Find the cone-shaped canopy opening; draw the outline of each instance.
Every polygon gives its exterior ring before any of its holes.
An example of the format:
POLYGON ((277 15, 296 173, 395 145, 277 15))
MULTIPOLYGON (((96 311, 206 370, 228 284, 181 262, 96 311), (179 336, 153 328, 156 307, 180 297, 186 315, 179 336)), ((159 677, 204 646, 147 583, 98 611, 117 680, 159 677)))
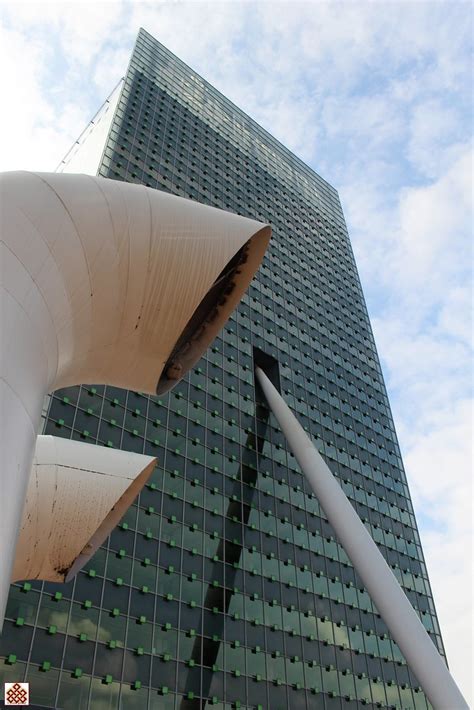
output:
POLYGON ((157 461, 154 458, 133 481, 113 506, 98 528, 86 544, 80 553, 76 558, 67 573, 64 580, 67 583, 79 572, 112 532, 140 492, 151 475, 157 461))
POLYGON ((166 363, 156 389, 157 394, 162 394, 170 390, 200 358, 225 323, 245 292, 262 259, 271 235, 271 228, 267 226, 261 229, 250 239, 241 248, 228 263, 221 272, 194 312, 178 339, 166 363))
POLYGON ((69 581, 89 559, 112 531, 146 483, 156 464, 156 458, 144 455, 40 434, 37 438, 35 456, 29 483, 15 557, 12 580, 27 579, 40 579, 57 582, 69 581))

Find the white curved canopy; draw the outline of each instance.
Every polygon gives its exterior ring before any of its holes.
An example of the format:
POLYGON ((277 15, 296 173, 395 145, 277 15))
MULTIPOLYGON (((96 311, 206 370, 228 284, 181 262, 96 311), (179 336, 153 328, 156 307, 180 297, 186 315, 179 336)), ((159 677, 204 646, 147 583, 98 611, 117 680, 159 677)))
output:
POLYGON ((28 486, 11 581, 34 579, 58 582, 69 581, 94 553, 112 531, 147 481, 157 461, 152 457, 51 436, 38 436, 31 474, 28 486))
POLYGON ((0 430, 2 511, 0 528, 0 621, 3 617, 24 499, 29 478, 44 395, 53 389, 86 382, 109 384, 153 394, 166 391, 198 360, 237 304, 261 262, 270 237, 270 228, 258 222, 146 187, 85 175, 14 172, 0 176, 1 240, 0 249, 1 283, 1 405, 0 430))
MULTIPOLYGON (((270 235, 270 228, 252 220, 146 187, 91 176, 18 172, 3 174, 1 188, 4 288, 16 300, 38 335, 50 390, 81 382, 106 383, 155 394, 165 364, 192 316, 221 274, 225 285, 221 300, 213 301, 204 320, 185 349, 193 352, 193 361, 197 360, 235 307, 262 260, 270 235), (233 266, 236 270, 225 278, 223 272, 233 266), (241 263, 232 265, 232 259, 239 254, 241 263)), ((183 353, 177 361, 187 370, 192 363, 183 353)))

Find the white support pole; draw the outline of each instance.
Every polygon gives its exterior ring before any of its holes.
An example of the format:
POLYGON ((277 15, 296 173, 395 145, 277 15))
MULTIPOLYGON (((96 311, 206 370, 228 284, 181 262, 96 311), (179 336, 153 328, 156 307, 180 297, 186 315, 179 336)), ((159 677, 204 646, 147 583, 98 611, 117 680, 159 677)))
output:
POLYGON ((271 410, 277 419, 300 466, 344 549, 409 665, 435 710, 467 710, 468 706, 449 671, 412 606, 373 540, 337 481, 298 421, 275 388, 261 369, 257 367, 256 374, 271 410))

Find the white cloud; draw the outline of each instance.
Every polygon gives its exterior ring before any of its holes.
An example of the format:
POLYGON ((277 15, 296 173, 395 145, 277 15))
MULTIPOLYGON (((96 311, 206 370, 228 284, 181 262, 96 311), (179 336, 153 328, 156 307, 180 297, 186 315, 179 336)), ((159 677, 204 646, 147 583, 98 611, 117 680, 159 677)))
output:
POLYGON ((109 47, 104 48, 100 53, 100 59, 96 63, 93 75, 94 82, 98 90, 104 97, 109 95, 118 82, 118 80, 124 76, 127 68, 130 57, 130 48, 121 46, 115 47, 109 47))
POLYGON ((414 437, 404 456, 416 511, 424 511, 430 521, 422 535, 422 542, 441 627, 444 632, 444 642, 452 671, 459 684, 467 691, 472 682, 473 658, 472 654, 473 612, 472 564, 473 550, 472 495, 472 400, 458 399, 453 405, 448 399, 440 406, 427 434, 414 437))
POLYGON ((35 2, 25 3, 1 3, 0 45, 4 70, 3 85, 4 96, 9 96, 0 115, 0 132, 5 139, 0 156, 1 170, 28 168, 42 170, 54 170, 123 73, 126 67, 126 58, 130 52, 133 35, 124 21, 125 5, 113 2, 91 3, 61 2, 45 3, 35 2), (129 47, 115 47, 110 44, 110 36, 118 44, 129 36, 129 47))
POLYGON ((9 23, 21 28, 31 38, 54 38, 54 42, 63 49, 68 68, 78 62, 84 65, 92 61, 105 42, 110 41, 118 42, 127 37, 130 31, 126 23, 126 3, 116 2, 83 2, 77 0, 73 2, 7 2, 2 4, 2 10, 9 23))
POLYGON ((416 169, 428 177, 433 177, 445 171, 453 161, 461 147, 457 144, 458 137, 462 132, 462 117, 459 112, 441 99, 430 99, 425 102, 414 106, 410 127, 410 137, 408 143, 407 150, 410 161, 416 169))
MULTIPOLYGON (((68 128, 63 131, 59 124, 61 117, 56 114, 52 105, 45 97, 42 88, 48 63, 51 59, 52 51, 44 40, 30 39, 19 31, 2 28, 0 32, 0 45, 2 49, 2 64, 5 68, 3 80, 4 96, 9 98, 4 103, 0 118, 0 132, 4 139, 0 158, 2 170, 24 168, 54 169, 61 157, 61 151, 66 151, 72 141, 68 128)), ((86 118, 83 114, 79 119, 83 124, 86 118)), ((70 107, 66 112, 70 119, 70 107)))
MULTIPOLYGON (((470 200, 472 193, 472 159, 470 146, 464 146, 463 154, 450 166, 448 172, 440 177, 438 181, 427 186, 405 190, 401 193, 400 208, 400 231, 397 257, 398 261, 397 268, 402 283, 416 278, 426 290, 426 281, 432 289, 439 288, 439 297, 442 297, 447 285, 444 281, 458 272, 466 262, 471 250, 470 237, 471 224, 470 219, 470 200)), ((436 296, 430 289, 430 296, 436 296)))
POLYGON ((446 293, 443 303, 438 314, 438 328, 448 336, 466 344, 468 348, 472 343, 473 324, 472 311, 472 289, 469 284, 461 286, 455 286, 446 293))

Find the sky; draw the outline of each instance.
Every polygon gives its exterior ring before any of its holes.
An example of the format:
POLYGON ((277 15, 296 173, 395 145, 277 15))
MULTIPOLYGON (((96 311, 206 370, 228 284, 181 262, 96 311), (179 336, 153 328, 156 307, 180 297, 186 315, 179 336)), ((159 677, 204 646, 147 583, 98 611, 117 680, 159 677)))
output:
POLYGON ((0 119, 0 170, 54 170, 125 71, 140 25, 208 80, 338 189, 346 217, 388 390, 416 513, 450 667, 467 700, 473 704, 472 679, 472 524, 472 105, 472 56, 473 4, 464 1, 344 2, 115 2, 9 3, 0 1, 0 48, 3 71, 0 119))

